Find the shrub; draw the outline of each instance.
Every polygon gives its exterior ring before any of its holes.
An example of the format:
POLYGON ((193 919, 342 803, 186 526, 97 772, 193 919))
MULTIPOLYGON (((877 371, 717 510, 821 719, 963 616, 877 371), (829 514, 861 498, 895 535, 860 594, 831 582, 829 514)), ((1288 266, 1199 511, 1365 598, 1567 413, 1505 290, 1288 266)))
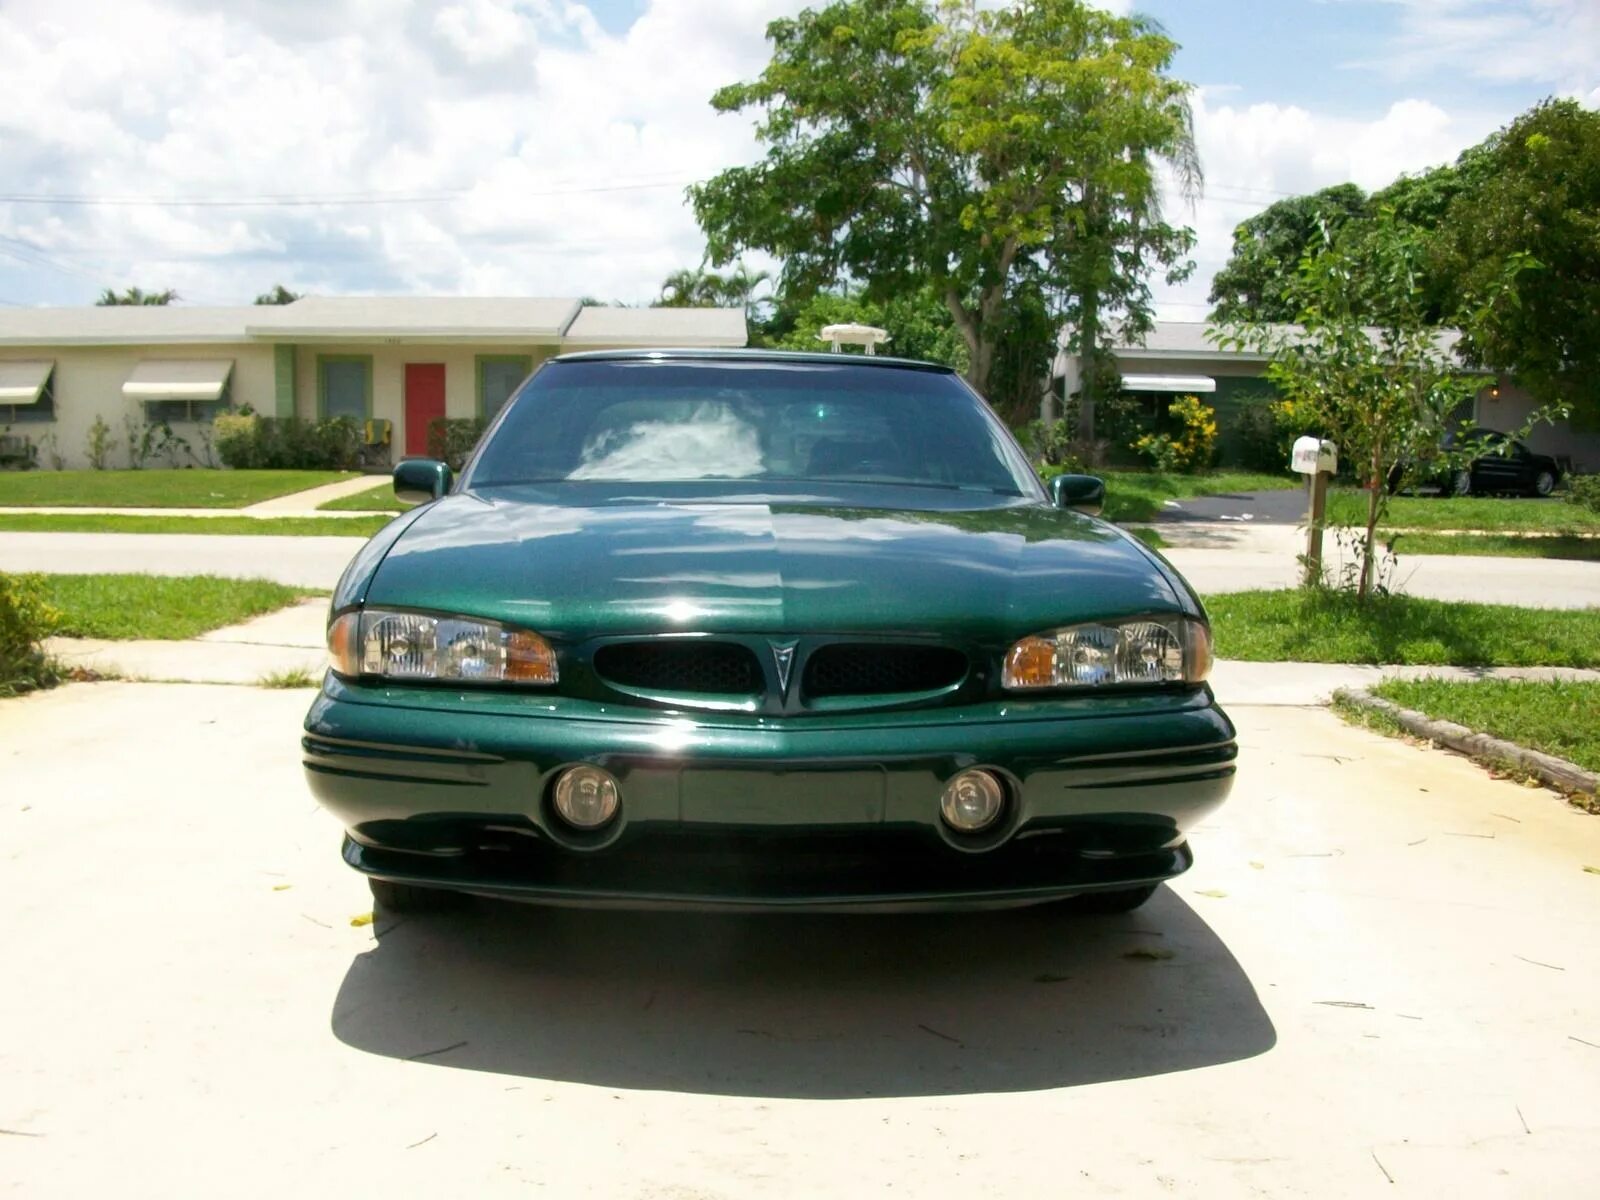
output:
POLYGON ((1175 433, 1148 433, 1141 436, 1131 445, 1134 450, 1150 459, 1158 471, 1196 472, 1209 465, 1214 455, 1218 429, 1215 411, 1195 396, 1182 396, 1173 401, 1169 410, 1169 418, 1178 425, 1175 433))
POLYGON ((344 417, 308 422, 293 418, 263 418, 247 408, 235 413, 220 414, 213 423, 212 430, 216 451, 226 466, 241 469, 346 470, 358 466, 361 443, 361 430, 354 421, 344 417))
POLYGON ((101 416, 97 415, 87 434, 85 447, 86 456, 94 470, 107 470, 110 455, 118 444, 111 436, 112 428, 101 416))
POLYGON ((0 572, 0 696, 14 696, 55 682, 55 671, 39 644, 60 624, 60 614, 45 601, 42 577, 35 575, 10 575, 0 572))
POLYGON ((1581 476, 1574 476, 1568 479, 1566 497, 1568 502, 1593 512, 1600 512, 1600 473, 1581 476))
POLYGON ((480 419, 456 419, 436 418, 429 424, 427 442, 428 453, 430 457, 447 463, 453 471, 460 471, 465 461, 475 447, 486 427, 486 422, 480 419))

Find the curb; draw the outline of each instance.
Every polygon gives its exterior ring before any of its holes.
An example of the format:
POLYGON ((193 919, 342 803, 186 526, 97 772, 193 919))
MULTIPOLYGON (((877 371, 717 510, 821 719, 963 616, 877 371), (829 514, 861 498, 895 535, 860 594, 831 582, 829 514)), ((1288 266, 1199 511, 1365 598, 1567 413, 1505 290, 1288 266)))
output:
POLYGON ((1595 797, 1600 790, 1600 776, 1566 760, 1405 708, 1361 690, 1340 688, 1333 692, 1334 703, 1343 702, 1360 709, 1382 713, 1414 736, 1425 738, 1484 764, 1512 763, 1546 785, 1569 795, 1577 794, 1595 797))

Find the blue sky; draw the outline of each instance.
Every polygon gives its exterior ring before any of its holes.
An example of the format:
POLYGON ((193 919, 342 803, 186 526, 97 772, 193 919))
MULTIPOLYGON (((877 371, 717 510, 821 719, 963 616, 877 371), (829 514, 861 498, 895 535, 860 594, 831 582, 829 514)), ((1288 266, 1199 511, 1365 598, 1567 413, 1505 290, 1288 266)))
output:
MULTIPOLYGON (((8 102, 0 108, 0 147, 8 178, 0 193, 0 304, 86 304, 104 287, 176 288, 187 303, 245 303, 275 283, 322 294, 399 293, 580 296, 647 302, 671 271, 700 262, 704 244, 682 197, 686 185, 758 155, 748 117, 714 115, 707 101, 714 87, 758 73, 767 58, 765 26, 807 0, 229 0, 6 0, 0 7, 0 59, 8 64, 8 102)), ((1227 259, 1234 225, 1279 197, 1350 180, 1370 189, 1452 158, 1544 96, 1560 93, 1600 106, 1600 0, 1147 0, 1143 7, 1182 44, 1175 71, 1198 87, 1192 102, 1208 191, 1193 211, 1172 200, 1168 212, 1197 229, 1196 272, 1190 282, 1156 289, 1163 316, 1203 318, 1210 276, 1227 259)))

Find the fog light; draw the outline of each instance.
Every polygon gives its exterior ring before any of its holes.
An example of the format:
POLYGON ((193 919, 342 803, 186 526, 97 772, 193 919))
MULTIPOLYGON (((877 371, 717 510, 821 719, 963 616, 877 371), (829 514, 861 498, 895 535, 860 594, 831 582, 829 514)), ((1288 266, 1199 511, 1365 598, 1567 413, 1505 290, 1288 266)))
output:
POLYGON ((969 769, 955 776, 946 787, 941 798, 941 811, 944 819, 950 827, 961 833, 976 833, 988 828, 998 820, 1004 808, 1006 792, 1004 786, 994 773, 980 769, 969 769))
POLYGON ((557 780, 553 794, 554 807, 561 818, 570 825, 580 830, 595 830, 605 825, 614 818, 620 807, 620 789, 616 780, 607 772, 597 767, 581 765, 566 770, 557 780))

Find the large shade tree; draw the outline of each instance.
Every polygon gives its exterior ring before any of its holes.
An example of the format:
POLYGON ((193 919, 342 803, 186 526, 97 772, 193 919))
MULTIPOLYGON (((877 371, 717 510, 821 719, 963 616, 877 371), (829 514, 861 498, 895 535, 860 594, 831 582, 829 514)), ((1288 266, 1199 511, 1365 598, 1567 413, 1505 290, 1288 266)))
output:
POLYGON ((988 391, 1008 330, 1018 328, 1017 308, 1044 298, 1057 318, 1080 314, 1081 352, 1093 355, 1107 309, 1133 310, 1133 328, 1149 321, 1148 276, 1158 265, 1181 271, 1191 235, 1164 223, 1159 208, 1158 168, 1170 162, 1188 189, 1199 185, 1185 85, 1166 74, 1177 46, 1147 19, 1115 17, 1078 0, 1018 0, 1000 9, 980 9, 969 0, 842 0, 769 25, 773 57, 758 79, 718 90, 711 103, 722 112, 758 111, 765 156, 754 165, 727 170, 689 192, 714 263, 728 262, 746 250, 763 250, 783 261, 783 290, 797 296, 847 283, 872 303, 927 290, 944 305, 967 350, 967 379, 988 391))

